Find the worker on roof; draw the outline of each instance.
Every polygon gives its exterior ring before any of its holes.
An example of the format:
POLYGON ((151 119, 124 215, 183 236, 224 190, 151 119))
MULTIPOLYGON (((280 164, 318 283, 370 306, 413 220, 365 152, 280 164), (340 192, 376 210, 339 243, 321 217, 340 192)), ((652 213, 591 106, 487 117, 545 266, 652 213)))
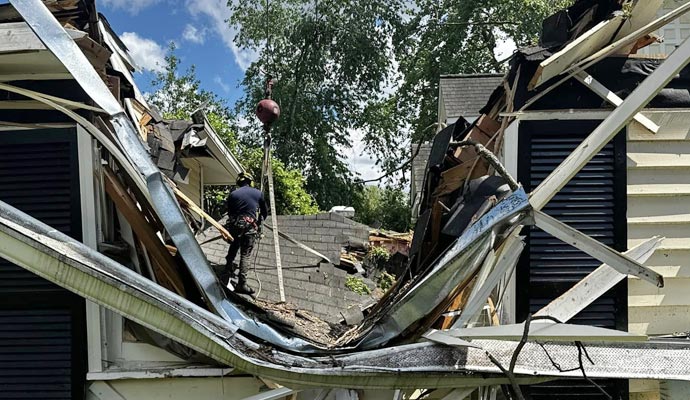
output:
POLYGON ((267 214, 266 204, 262 191, 252 187, 253 177, 247 173, 240 173, 237 179, 237 189, 231 192, 227 199, 228 215, 228 229, 234 238, 227 255, 225 270, 219 275, 224 286, 237 277, 237 284, 233 287, 236 293, 253 295, 254 290, 247 285, 247 275, 252 251, 263 220, 267 214), (240 252, 239 275, 236 274, 234 261, 239 250, 240 252))

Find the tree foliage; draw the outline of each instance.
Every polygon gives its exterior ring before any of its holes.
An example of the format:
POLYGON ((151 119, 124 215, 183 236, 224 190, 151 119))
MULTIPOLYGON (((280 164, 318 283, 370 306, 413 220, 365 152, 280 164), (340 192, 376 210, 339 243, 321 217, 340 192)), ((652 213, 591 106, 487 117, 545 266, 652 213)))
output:
POLYGON ((573 0, 493 0, 477 1, 455 0, 416 0, 414 7, 409 10, 409 18, 400 24, 394 35, 395 51, 400 64, 400 72, 404 78, 398 91, 399 105, 403 115, 409 115, 413 138, 420 139, 430 136, 428 127, 437 121, 438 84, 441 76, 447 74, 461 74, 503 72, 506 64, 496 58, 494 49, 500 44, 510 40, 521 47, 536 42, 540 32, 543 19, 553 12, 570 4, 573 0))
POLYGON ((411 229, 411 214, 409 197, 402 189, 389 187, 383 189, 376 186, 366 186, 364 189, 356 192, 354 207, 355 209, 355 220, 364 224, 372 226, 380 224, 381 228, 400 232, 405 232, 411 229))
MULTIPOLYGON (((151 104, 156 106, 165 118, 188 120, 193 112, 202 106, 212 127, 244 167, 252 173, 257 180, 260 176, 263 151, 259 148, 249 147, 239 142, 233 126, 233 117, 224 100, 214 93, 203 89, 193 66, 181 73, 180 68, 180 60, 175 54, 175 46, 171 43, 165 59, 166 63, 163 71, 157 73, 152 83, 155 90, 147 99, 151 104)), ((313 198, 305 189, 305 180, 299 170, 286 168, 280 160, 272 160, 276 198, 276 213, 281 214, 313 214, 319 211, 313 198)), ((224 203, 231 187, 223 186, 205 187, 204 199, 208 212, 216 218, 226 212, 224 203)))
POLYGON ((196 70, 194 64, 183 72, 180 71, 180 60, 175 54, 176 46, 171 41, 166 52, 164 70, 156 72, 151 85, 156 89, 153 93, 147 96, 147 101, 158 109, 164 118, 189 120, 194 112, 200 108, 203 108, 212 127, 231 150, 236 151, 238 144, 236 132, 231 128, 233 117, 226 102, 216 94, 201 88, 201 83, 196 74, 196 70))
MULTIPOLYGON (((295 169, 288 169, 282 161, 274 159, 271 162, 274 181, 274 192, 277 211, 278 215, 306 215, 319 213, 319 209, 313 197, 304 190, 305 179, 299 171, 295 169)), ((261 165, 263 157, 263 150, 256 148, 251 149, 247 148, 242 153, 242 159, 246 167, 257 180, 261 173, 261 165)))
MULTIPOLYGON (((273 96, 282 108, 282 118, 273 128, 275 154, 287 167, 302 170, 307 180, 306 186, 323 210, 335 205, 353 205, 359 212, 359 219, 367 224, 380 219, 389 229, 404 230, 409 228, 408 214, 402 213, 408 201, 403 192, 389 188, 381 189, 364 188, 344 162, 342 155, 351 145, 354 130, 364 133, 363 142, 380 167, 389 172, 409 158, 411 143, 430 138, 435 130, 433 124, 437 121, 438 83, 442 74, 502 72, 506 64, 496 58, 494 50, 500 42, 512 41, 519 46, 533 43, 540 33, 542 20, 550 13, 569 4, 573 0, 492 0, 478 1, 456 0, 360 0, 287 0, 267 3, 262 0, 235 0, 228 3, 233 12, 229 24, 238 30, 235 42, 242 49, 256 52, 260 56, 246 71, 244 82, 244 97, 237 103, 237 111, 250 116, 257 102, 263 97, 266 77, 270 74, 277 79, 273 96), (381 207, 381 203, 392 205, 392 209, 381 207)), ((259 146, 261 139, 261 131, 257 127, 243 132, 243 139, 259 146)))
MULTIPOLYGON (((270 3, 268 8, 260 0, 242 0, 228 2, 232 10, 231 24, 240 29, 235 42, 242 48, 259 52, 260 58, 247 69, 244 81, 245 95, 237 106, 240 111, 251 115, 257 102, 262 98, 267 73, 277 78, 273 96, 282 109, 282 117, 272 129, 276 156, 288 167, 303 170, 307 180, 307 187, 323 210, 335 205, 348 205, 352 203, 352 183, 357 179, 342 158, 342 151, 351 147, 351 132, 356 128, 370 133, 380 126, 372 110, 372 105, 383 100, 382 91, 389 77, 393 64, 391 37, 400 17, 398 10, 403 5, 403 0, 361 0, 357 1, 335 0, 290 0, 270 3)), ((259 144, 260 131, 246 131, 248 138, 259 144)), ((389 140, 397 140, 399 134, 389 140)))

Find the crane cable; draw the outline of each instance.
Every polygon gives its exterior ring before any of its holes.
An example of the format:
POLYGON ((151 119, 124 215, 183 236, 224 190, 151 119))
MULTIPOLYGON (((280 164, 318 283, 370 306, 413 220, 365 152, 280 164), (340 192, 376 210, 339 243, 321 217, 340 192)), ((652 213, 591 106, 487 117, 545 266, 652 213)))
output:
MULTIPOLYGON (((282 271, 282 264, 279 239, 277 215, 276 211, 274 185, 271 158, 271 151, 272 139, 270 131, 271 123, 275 121, 276 117, 272 121, 262 120, 264 132, 263 157, 261 177, 261 191, 264 192, 264 183, 266 180, 268 189, 270 208, 270 214, 273 226, 272 232, 279 290, 279 296, 281 304, 286 301, 283 276, 282 271)), ((273 82, 272 78, 268 75, 266 85, 265 100, 272 101, 272 90, 273 82)), ((262 108, 260 102, 258 111, 262 108)))
MULTIPOLYGON (((265 90, 265 99, 258 103, 256 113, 263 124, 264 136, 260 191, 264 193, 264 183, 267 183, 269 197, 270 209, 269 213, 273 224, 272 230, 278 282, 280 303, 286 302, 279 238, 278 225, 275 201, 274 185, 271 158, 271 153, 272 139, 270 130, 271 124, 279 118, 280 113, 280 109, 277 103, 272 100, 272 89, 274 82, 270 74, 267 74, 265 90)), ((269 26, 270 21, 269 0, 265 1, 265 25, 266 45, 265 50, 268 54, 266 60, 270 57, 274 62, 271 46, 271 40, 269 26)))

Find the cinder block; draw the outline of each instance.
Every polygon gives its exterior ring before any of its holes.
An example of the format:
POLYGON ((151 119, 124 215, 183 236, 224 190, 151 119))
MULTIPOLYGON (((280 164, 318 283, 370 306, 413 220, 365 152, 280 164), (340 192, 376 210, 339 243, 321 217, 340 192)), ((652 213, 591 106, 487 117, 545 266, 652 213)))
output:
MULTIPOLYGON (((320 315, 328 318, 333 319, 333 314, 335 310, 333 308, 323 304, 315 303, 314 306, 314 312, 320 315)), ((334 314, 339 315, 337 312, 334 314)))
POLYGON ((319 227, 314 229, 314 233, 320 235, 333 235, 334 230, 330 228, 319 227))
POLYGON ((343 288, 345 287, 346 277, 342 276, 333 276, 331 279, 331 285, 333 285, 333 287, 339 288, 343 288))
POLYGON ((303 282, 302 285, 304 289, 305 294, 314 301, 314 296, 318 294, 317 287, 322 286, 311 282, 303 282))
POLYGON ((326 234, 318 234, 319 236, 319 240, 314 243, 322 246, 324 246, 323 245, 331 242, 335 242, 335 236, 326 234))
POLYGON ((296 263, 298 258, 297 256, 291 253, 287 253, 283 255, 281 252, 282 259, 285 264, 287 264, 287 265, 296 263))
POLYGON ((332 289, 330 286, 324 285, 318 285, 314 284, 315 289, 317 294, 320 296, 327 297, 325 298, 330 298, 332 294, 332 289))
POLYGON ((329 213, 330 220, 338 222, 345 222, 346 220, 346 218, 339 214, 335 213, 329 213))
POLYGON ((319 260, 314 257, 298 257, 297 265, 302 266, 308 266, 315 265, 318 261, 319 260))
POLYGON ((300 269, 298 270, 296 269, 291 271, 294 278, 295 279, 305 282, 309 282, 309 273, 304 271, 305 270, 300 269))

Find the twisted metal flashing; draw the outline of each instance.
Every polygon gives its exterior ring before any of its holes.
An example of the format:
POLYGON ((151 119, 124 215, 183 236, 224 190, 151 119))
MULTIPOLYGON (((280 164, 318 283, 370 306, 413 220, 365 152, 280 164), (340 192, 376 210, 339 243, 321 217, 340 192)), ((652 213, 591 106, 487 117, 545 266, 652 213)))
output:
MULTIPOLYGON (((487 351, 506 366, 509 362, 519 342, 498 340, 473 340, 471 346, 445 346, 428 342, 327 357, 301 357, 256 344, 243 336, 232 324, 165 289, 90 248, 0 201, 0 255, 53 282, 106 307, 219 361, 244 371, 280 382, 293 388, 314 387, 338 387, 372 389, 448 388, 500 384, 508 382, 487 356, 487 351)), ((590 378, 655 379, 690 380, 690 342, 686 340, 628 343, 589 343, 583 338, 584 345, 593 362, 583 367, 590 378)), ((578 359, 578 347, 573 343, 540 343, 529 341, 518 356, 515 372, 523 377, 523 383, 558 377, 579 378, 579 371, 562 372, 549 360, 553 360, 564 369, 574 367, 578 359)))

